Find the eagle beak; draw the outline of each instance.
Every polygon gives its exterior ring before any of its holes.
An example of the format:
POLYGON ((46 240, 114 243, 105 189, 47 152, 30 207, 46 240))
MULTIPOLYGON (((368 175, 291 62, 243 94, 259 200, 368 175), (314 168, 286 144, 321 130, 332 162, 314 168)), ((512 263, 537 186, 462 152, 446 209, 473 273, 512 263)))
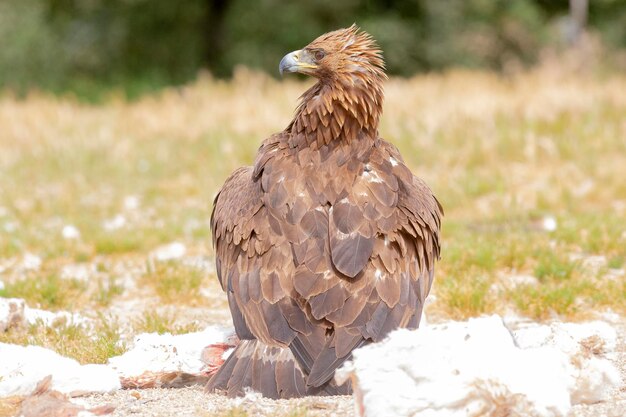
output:
POLYGON ((313 63, 310 55, 305 51, 301 50, 297 50, 290 53, 284 56, 281 60, 279 66, 279 71, 282 76, 284 72, 290 73, 297 72, 305 74, 311 73, 318 66, 313 63))

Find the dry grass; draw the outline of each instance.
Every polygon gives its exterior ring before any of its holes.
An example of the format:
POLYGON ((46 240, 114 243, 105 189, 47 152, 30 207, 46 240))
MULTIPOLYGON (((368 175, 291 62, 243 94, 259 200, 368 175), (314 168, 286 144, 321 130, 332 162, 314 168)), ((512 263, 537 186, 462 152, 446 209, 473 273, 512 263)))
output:
POLYGON ((146 274, 139 280, 143 284, 151 286, 162 301, 169 303, 196 305, 202 302, 202 298, 199 291, 205 277, 201 270, 170 261, 170 262, 149 263, 146 274))
MULTIPOLYGON (((606 308, 626 313, 626 279, 619 272, 626 260, 626 181, 626 76, 618 75, 595 76, 568 72, 557 66, 548 66, 506 79, 488 73, 462 72, 421 76, 406 80, 389 80, 380 134, 398 146, 410 167, 430 184, 446 209, 443 236, 443 256, 437 272, 433 313, 458 318, 510 309, 542 319, 557 314, 576 319, 606 308), (522 274, 535 276, 537 283, 511 287, 500 285, 506 277, 522 274), (596 269, 583 267, 586 256, 602 255, 607 261, 596 269), (550 232, 540 227, 543 217, 554 216, 558 228, 550 232)), ((261 140, 286 126, 305 84, 294 80, 278 81, 242 69, 230 83, 204 77, 184 88, 168 90, 130 104, 114 97, 105 105, 91 106, 35 93, 23 101, 8 96, 0 97, 0 251, 0 278, 6 283, 5 295, 20 296, 48 308, 103 308, 120 299, 144 296, 146 290, 168 304, 201 306, 208 302, 198 294, 201 287, 222 297, 214 278, 175 261, 131 274, 139 281, 139 292, 129 293, 119 281, 121 263, 145 265, 155 247, 174 241, 184 242, 189 253, 210 255, 209 211, 214 194, 233 168, 251 163, 261 140), (59 276, 62 266, 75 263, 100 264, 95 278, 85 287, 59 276), (41 256, 43 263, 39 271, 23 272, 18 265, 26 251, 41 256), (79 236, 64 239, 62 229, 70 225, 79 230, 79 236)), ((171 328, 161 319, 152 324, 145 318, 145 328, 171 328)), ((222 298, 210 307, 224 308, 222 298)))
POLYGON ((201 330, 196 323, 192 323, 181 325, 176 323, 176 317, 171 314, 160 314, 154 311, 145 311, 143 315, 133 326, 136 332, 144 333, 155 333, 162 334, 166 333, 175 334, 183 334, 201 330))
POLYGON ((8 397, 0 398, 0 417, 12 417, 18 414, 24 397, 11 396, 13 397, 8 397))

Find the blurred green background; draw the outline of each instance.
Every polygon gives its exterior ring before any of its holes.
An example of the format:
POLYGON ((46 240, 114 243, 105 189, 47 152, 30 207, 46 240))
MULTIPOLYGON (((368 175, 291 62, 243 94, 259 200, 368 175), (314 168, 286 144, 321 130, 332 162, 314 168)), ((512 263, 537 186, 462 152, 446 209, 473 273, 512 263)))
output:
POLYGON ((0 0, 0 89, 11 89, 19 93, 35 88, 59 92, 70 91, 82 98, 94 98, 111 87, 122 89, 130 97, 168 85, 182 84, 196 77, 199 71, 206 70, 219 77, 228 77, 237 65, 261 68, 275 75, 278 62, 285 53, 303 46, 320 34, 355 22, 374 35, 384 50, 390 74, 405 75, 454 67, 486 68, 501 71, 528 66, 538 61, 546 50, 563 48, 576 43, 583 27, 605 47, 608 63, 626 48, 626 0, 450 0, 324 0, 305 2, 282 0, 187 0, 178 2, 170 0, 0 0))

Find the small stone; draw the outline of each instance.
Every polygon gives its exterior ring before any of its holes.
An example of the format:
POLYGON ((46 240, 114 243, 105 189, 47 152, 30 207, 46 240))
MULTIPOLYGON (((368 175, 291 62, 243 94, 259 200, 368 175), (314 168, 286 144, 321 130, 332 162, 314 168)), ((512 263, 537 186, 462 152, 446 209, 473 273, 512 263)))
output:
POLYGON ((179 242, 174 242, 167 245, 161 246, 156 249, 152 254, 155 259, 159 261, 167 261, 181 258, 185 255, 186 251, 185 245, 179 242))
POLYGON ((6 331, 11 328, 18 327, 24 324, 26 320, 25 317, 25 302, 23 299, 11 298, 8 299, 4 298, 0 298, 0 333, 6 331))
POLYGON ((111 231, 120 229, 126 225, 126 219, 123 215, 119 214, 116 215, 116 216, 110 219, 104 221, 102 226, 106 230, 111 231))
POLYGON ((134 210, 138 208, 140 204, 140 200, 138 196, 133 195, 129 195, 124 198, 123 205, 126 210, 134 210))
POLYGON ((80 232, 75 226, 71 225, 65 225, 62 230, 62 237, 68 240, 74 240, 79 238, 80 236, 80 232))
POLYGON ((86 282, 88 281, 97 274, 97 269, 95 264, 87 263, 80 263, 78 264, 69 264, 64 266, 61 270, 60 274, 62 279, 73 279, 86 282))
POLYGON ((582 267, 586 269, 592 273, 596 273, 603 268, 607 266, 608 262, 607 258, 602 255, 594 255, 592 256, 588 256, 583 258, 582 263, 582 267))
POLYGON ((40 269, 42 262, 41 258, 39 256, 29 253, 25 253, 22 260, 22 264, 21 264, 23 269, 26 270, 36 271, 40 269))
POLYGON ((552 216, 547 216, 543 218, 542 222, 542 226, 543 230, 550 232, 556 231, 557 227, 557 223, 556 219, 552 216))
POLYGON ((534 286, 538 285, 539 283, 538 279, 532 275, 527 275, 521 274, 519 275, 512 275, 508 276, 503 280, 507 283, 505 285, 509 288, 516 288, 523 285, 534 286))

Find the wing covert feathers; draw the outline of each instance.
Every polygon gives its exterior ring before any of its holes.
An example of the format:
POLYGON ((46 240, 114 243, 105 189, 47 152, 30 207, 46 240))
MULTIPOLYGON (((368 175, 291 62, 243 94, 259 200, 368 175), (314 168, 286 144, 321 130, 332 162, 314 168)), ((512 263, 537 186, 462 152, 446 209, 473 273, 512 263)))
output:
POLYGON ((435 262, 439 256, 439 233, 443 212, 440 205, 424 182, 412 175, 395 147, 380 139, 368 147, 357 141, 314 152, 307 148, 296 151, 288 146, 287 134, 271 136, 262 146, 254 167, 239 168, 230 176, 216 197, 211 221, 218 277, 227 295, 236 332, 242 342, 210 382, 208 389, 224 392, 230 396, 241 395, 247 386, 271 398, 349 392, 349 387, 336 387, 331 376, 356 347, 380 340, 397 327, 418 327, 424 302, 432 284, 435 262))

